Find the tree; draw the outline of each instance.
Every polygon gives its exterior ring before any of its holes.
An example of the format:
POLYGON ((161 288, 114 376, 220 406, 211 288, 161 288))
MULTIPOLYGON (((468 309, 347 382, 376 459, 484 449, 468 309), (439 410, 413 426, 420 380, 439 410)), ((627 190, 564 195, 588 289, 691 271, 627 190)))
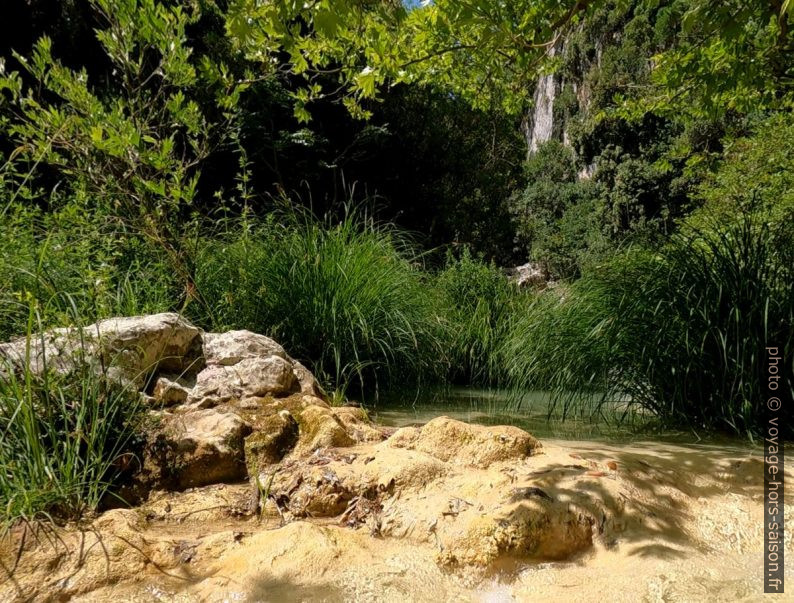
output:
POLYGON ((453 92, 479 108, 499 107, 515 113, 526 106, 528 89, 549 49, 556 44, 565 29, 580 19, 592 2, 585 0, 561 2, 557 0, 439 0, 411 9, 394 0, 320 0, 306 3, 279 1, 234 0, 229 8, 227 29, 236 45, 248 59, 259 63, 265 74, 276 66, 302 77, 304 85, 294 92, 296 116, 305 121, 310 119, 309 104, 316 99, 337 95, 353 115, 364 118, 371 114, 365 107, 366 101, 378 98, 382 88, 402 83, 430 84, 453 92), (322 78, 333 75, 333 85, 323 85, 322 78))
MULTIPOLYGON (((789 108, 794 98, 794 63, 791 59, 794 48, 794 34, 790 22, 794 14, 794 4, 788 0, 686 0, 680 31, 672 47, 654 57, 653 80, 657 87, 639 104, 639 109, 695 116, 711 116, 729 111, 744 113, 767 109, 789 108)), ((648 0, 652 4, 659 4, 658 0, 648 0)))
POLYGON ((69 190, 69 197, 110 215, 130 220, 173 255, 175 267, 184 267, 178 256, 179 220, 194 202, 201 164, 219 141, 228 135, 240 95, 246 85, 235 82, 224 65, 194 54, 185 30, 201 16, 196 6, 167 5, 155 0, 91 0, 91 4, 103 26, 94 33, 113 69, 111 81, 92 81, 85 68, 69 68, 53 56, 52 39, 44 35, 35 44, 30 57, 14 54, 25 76, 16 70, 0 78, 0 89, 5 91, 3 110, 7 133, 16 146, 7 165, 27 164, 32 172, 39 166, 49 166, 69 190), (222 118, 209 118, 196 99, 208 91, 215 96, 222 118))

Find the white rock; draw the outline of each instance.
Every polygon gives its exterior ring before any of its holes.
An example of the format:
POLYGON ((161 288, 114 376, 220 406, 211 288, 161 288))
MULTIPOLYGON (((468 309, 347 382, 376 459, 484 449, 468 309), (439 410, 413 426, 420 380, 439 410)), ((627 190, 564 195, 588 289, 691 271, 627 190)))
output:
POLYGON ((277 356, 285 360, 289 358, 282 346, 268 337, 245 330, 235 330, 223 333, 205 333, 203 339, 203 352, 207 365, 215 365, 232 366, 245 359, 263 357, 277 356))
POLYGON ((29 359, 27 355, 27 340, 22 338, 0 345, 0 358, 18 367, 26 365, 37 374, 43 372, 45 367, 62 373, 72 370, 77 362, 86 361, 106 369, 112 367, 111 373, 121 380, 130 382, 139 387, 143 385, 147 375, 157 370, 181 372, 200 362, 200 330, 174 312, 154 315, 106 319, 82 328, 64 328, 51 330, 31 338, 29 359))
POLYGON ((232 366, 210 365, 197 375, 196 384, 188 399, 188 404, 205 406, 214 405, 233 400, 242 400, 246 398, 271 395, 284 395, 297 391, 299 385, 290 362, 278 356, 244 358, 232 366))
POLYGON ((323 393, 319 383, 312 373, 304 365, 297 361, 293 360, 293 372, 299 384, 300 392, 306 394, 318 397, 322 397, 323 393))

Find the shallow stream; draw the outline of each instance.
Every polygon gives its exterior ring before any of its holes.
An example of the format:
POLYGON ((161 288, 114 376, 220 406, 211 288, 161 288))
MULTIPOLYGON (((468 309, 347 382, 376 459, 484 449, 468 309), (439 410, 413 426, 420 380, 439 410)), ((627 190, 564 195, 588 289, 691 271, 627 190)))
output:
POLYGON ((650 418, 638 415, 620 420, 617 413, 599 418, 589 416, 569 415, 564 419, 557 414, 550 415, 551 396, 546 392, 536 391, 523 394, 517 407, 515 396, 504 390, 450 387, 441 389, 386 394, 377 401, 366 405, 371 418, 376 422, 388 426, 399 427, 424 424, 438 416, 446 416, 466 422, 487 425, 514 425, 529 432, 542 441, 577 442, 592 442, 616 444, 626 444, 639 442, 692 445, 719 446, 751 450, 758 447, 744 439, 726 436, 698 434, 692 431, 679 431, 662 428, 650 418))

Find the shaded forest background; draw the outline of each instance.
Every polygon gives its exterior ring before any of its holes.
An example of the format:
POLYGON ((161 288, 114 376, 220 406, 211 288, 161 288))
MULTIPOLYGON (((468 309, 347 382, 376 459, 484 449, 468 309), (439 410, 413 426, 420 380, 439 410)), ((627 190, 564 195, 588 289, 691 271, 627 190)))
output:
POLYGON ((409 5, 390 1, 322 0, 312 3, 205 0, 11 0, 1 26, 0 174, 0 337, 7 338, 41 328, 113 315, 177 310, 207 329, 246 328, 272 335, 313 368, 337 398, 436 382, 557 391, 558 408, 599 415, 607 402, 626 397, 670 425, 755 434, 762 419, 762 349, 775 343, 792 359, 792 216, 794 48, 790 3, 692 0, 590 2, 447 0, 409 5), (507 268, 533 261, 545 278, 524 290, 504 278, 507 268), (572 396, 597 393, 595 403, 572 396))

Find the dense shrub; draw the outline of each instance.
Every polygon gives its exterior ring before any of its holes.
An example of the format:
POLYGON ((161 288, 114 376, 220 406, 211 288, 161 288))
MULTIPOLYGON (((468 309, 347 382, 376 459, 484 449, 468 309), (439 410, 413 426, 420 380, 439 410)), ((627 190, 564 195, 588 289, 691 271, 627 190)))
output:
POLYGON ((92 320, 115 315, 134 315, 168 310, 180 302, 180 286, 167 259, 158 247, 125 226, 123 222, 98 214, 87 212, 79 204, 70 203, 58 212, 44 213, 15 206, 6 212, 0 232, 0 340, 24 334, 27 326, 28 298, 38 300, 41 323, 47 327, 68 325, 73 311, 92 320), (69 296, 70 306, 61 303, 64 296, 69 296))
POLYGON ((738 212, 752 212, 778 224, 794 217, 794 118, 790 115, 777 114, 763 120, 754 127, 752 135, 739 138, 730 142, 717 170, 710 174, 699 187, 697 198, 704 206, 688 220, 697 224, 716 220, 730 221, 738 212))
POLYGON ((607 240, 603 233, 603 214, 597 188, 593 182, 578 179, 572 150, 557 141, 548 141, 524 165, 528 184, 524 190, 514 195, 510 202, 520 243, 527 251, 530 258, 543 264, 555 278, 576 277, 591 258, 596 257, 607 248, 607 240))
MULTIPOLYGON (((784 358, 791 358, 794 335, 794 296, 792 292, 794 244, 790 225, 771 228, 766 222, 746 216, 729 225, 715 224, 708 230, 685 230, 658 253, 631 251, 600 270, 587 275, 560 296, 554 293, 541 297, 511 331, 504 355, 511 358, 511 377, 518 388, 552 387, 564 412, 577 411, 599 412, 606 403, 622 399, 661 418, 665 424, 746 434, 760 433, 764 417, 764 364, 767 346, 778 346, 784 358), (574 392, 591 392, 596 397, 574 398, 574 392)), ((794 386, 788 369, 788 380, 781 389, 790 397, 794 386)))
POLYGON ((205 320, 217 329, 245 328, 273 336, 295 356, 308 362, 320 378, 332 386, 343 388, 350 384, 370 389, 381 386, 384 379, 394 384, 398 377, 415 380, 436 370, 439 358, 437 317, 434 311, 433 291, 428 288, 415 250, 404 235, 390 227, 351 214, 337 223, 292 214, 255 225, 242 221, 236 223, 223 238, 205 240, 196 260, 196 285, 209 314, 205 320))
POLYGON ((473 257, 467 247, 457 258, 448 253, 446 267, 436 278, 436 285, 442 297, 440 311, 445 319, 446 333, 444 339, 449 365, 448 380, 454 383, 492 385, 502 383, 504 376, 504 363, 499 354, 502 339, 506 336, 511 314, 520 299, 516 287, 510 283, 503 272, 492 263, 486 263, 473 257))

